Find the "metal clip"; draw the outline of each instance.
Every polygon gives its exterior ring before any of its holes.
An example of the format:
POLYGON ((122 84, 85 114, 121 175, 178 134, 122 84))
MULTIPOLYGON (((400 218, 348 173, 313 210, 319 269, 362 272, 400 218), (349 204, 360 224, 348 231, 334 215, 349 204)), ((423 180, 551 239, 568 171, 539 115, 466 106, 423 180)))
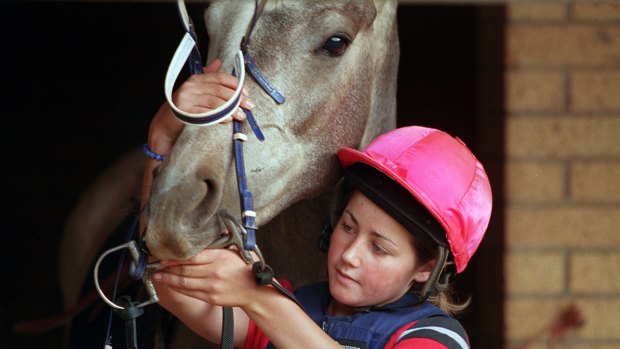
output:
MULTIPOLYGON (((118 305, 106 297, 106 296, 100 286, 98 278, 99 267, 104 258, 110 254, 123 249, 128 249, 134 263, 137 266, 140 262, 140 251, 135 241, 130 241, 130 242, 117 246, 106 251, 100 256, 95 265, 93 275, 94 273, 94 281, 96 289, 103 301, 107 303, 111 308, 119 310, 125 310, 125 307, 118 305)), ((164 267, 158 262, 146 264, 146 269, 141 278, 147 292, 149 299, 135 306, 137 308, 141 308, 159 301, 159 299, 154 286, 151 280, 151 275, 156 271, 164 267)))

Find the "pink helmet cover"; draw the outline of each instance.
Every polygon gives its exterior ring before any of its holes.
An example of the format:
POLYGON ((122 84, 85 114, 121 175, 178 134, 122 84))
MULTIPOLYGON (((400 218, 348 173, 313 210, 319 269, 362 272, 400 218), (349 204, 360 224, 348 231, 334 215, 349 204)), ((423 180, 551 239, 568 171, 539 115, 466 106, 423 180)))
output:
POLYGON ((492 206, 492 195, 489 181, 482 165, 462 141, 436 129, 414 126, 409 126, 390 131, 376 138, 361 152, 347 147, 338 151, 338 156, 344 168, 358 162, 372 166, 394 180, 407 190, 430 211, 446 231, 446 236, 455 261, 457 272, 463 271, 485 234, 490 218, 492 206))

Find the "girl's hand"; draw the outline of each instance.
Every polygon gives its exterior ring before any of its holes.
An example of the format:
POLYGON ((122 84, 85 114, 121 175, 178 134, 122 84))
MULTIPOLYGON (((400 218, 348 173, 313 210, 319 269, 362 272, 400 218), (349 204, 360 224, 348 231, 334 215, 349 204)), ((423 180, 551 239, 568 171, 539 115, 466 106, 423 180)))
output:
POLYGON ((221 322, 222 314, 220 306, 233 307, 235 322, 235 347, 241 347, 247 339, 250 318, 278 348, 328 348, 339 349, 343 348, 325 333, 299 306, 270 286, 259 286, 255 283, 250 265, 245 264, 235 249, 215 249, 203 251, 189 261, 162 261, 167 267, 155 273, 152 278, 159 294, 160 304, 170 311, 193 330, 212 342, 219 343, 221 338, 221 322))
POLYGON ((204 250, 190 260, 180 261, 167 260, 161 262, 168 267, 152 275, 156 285, 163 285, 185 296, 214 305, 243 308, 252 302, 256 293, 261 291, 255 282, 251 269, 251 265, 246 264, 240 257, 238 251, 234 249, 215 249, 211 250, 204 250))
MULTIPOLYGON (((201 113, 215 109, 232 97, 239 81, 232 75, 218 71, 221 67, 221 61, 216 60, 204 68, 204 74, 198 75, 193 75, 177 89, 173 95, 173 102, 182 110, 192 113, 201 113)), ((155 115, 150 125, 148 136, 148 145, 152 152, 165 156, 169 154, 176 140, 184 127, 184 123, 177 119, 168 103, 164 103, 155 115)), ((149 158, 146 164, 143 179, 143 185, 141 199, 141 208, 148 200, 153 179, 153 172, 160 162, 149 158)), ((247 95, 247 91, 243 88, 240 106, 251 111, 255 105, 247 95)), ((245 113, 239 108, 232 117, 227 119, 223 123, 236 119, 240 121, 245 119, 245 113)))
MULTIPOLYGON (((216 343, 220 343, 222 331, 222 307, 217 305, 230 306, 244 303, 243 301, 246 293, 242 291, 257 287, 253 280, 249 268, 239 256, 236 250, 204 250, 192 259, 185 261, 160 261, 168 267, 155 273, 151 278, 159 296, 159 304, 172 313, 195 332, 210 341, 216 343)), ((234 314, 234 339, 235 347, 241 347, 245 340, 249 323, 249 319, 246 313, 239 308, 233 308, 234 314)))

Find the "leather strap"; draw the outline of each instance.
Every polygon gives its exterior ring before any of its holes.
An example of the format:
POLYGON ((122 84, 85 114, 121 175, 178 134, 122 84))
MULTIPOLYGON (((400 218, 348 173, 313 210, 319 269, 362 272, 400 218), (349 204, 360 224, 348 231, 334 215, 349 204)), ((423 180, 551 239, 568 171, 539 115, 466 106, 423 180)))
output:
POLYGON ((262 88, 273 100, 279 104, 284 104, 285 100, 284 96, 275 88, 273 87, 262 73, 252 58, 247 48, 242 50, 244 57, 246 70, 250 75, 262 88))
POLYGON ((223 310, 223 319, 222 317, 223 322, 221 332, 221 339, 220 348, 225 349, 230 349, 234 348, 234 318, 233 309, 230 307, 224 307, 223 310))

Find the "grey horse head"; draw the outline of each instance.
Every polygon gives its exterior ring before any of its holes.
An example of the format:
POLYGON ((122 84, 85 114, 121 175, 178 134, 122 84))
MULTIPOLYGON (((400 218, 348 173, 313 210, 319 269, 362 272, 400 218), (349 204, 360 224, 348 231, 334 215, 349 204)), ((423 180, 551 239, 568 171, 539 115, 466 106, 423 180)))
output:
MULTIPOLYGON (((249 139, 244 146, 248 186, 254 193, 254 202, 258 226, 264 225, 284 210, 297 202, 314 198, 333 187, 342 173, 334 153, 343 146, 357 148, 366 144, 377 135, 395 127, 396 77, 399 53, 396 20, 396 1, 370 0, 325 0, 321 1, 280 0, 267 2, 252 33, 249 51, 266 77, 287 98, 284 104, 278 105, 248 77, 245 84, 250 96, 257 104, 254 113, 266 139, 262 144, 248 131, 249 139)), ((231 124, 221 124, 208 127, 186 126, 168 157, 158 169, 148 206, 146 240, 151 252, 158 258, 189 258, 210 245, 219 237, 224 229, 216 215, 224 208, 239 218, 239 205, 232 147, 231 124)), ((230 72, 232 61, 254 13, 254 1, 212 0, 204 14, 209 36, 208 62, 218 58, 225 63, 223 69, 230 72)), ((298 234, 303 234, 303 229, 297 227, 298 234)), ((309 213, 308 219, 315 220, 309 213)))

